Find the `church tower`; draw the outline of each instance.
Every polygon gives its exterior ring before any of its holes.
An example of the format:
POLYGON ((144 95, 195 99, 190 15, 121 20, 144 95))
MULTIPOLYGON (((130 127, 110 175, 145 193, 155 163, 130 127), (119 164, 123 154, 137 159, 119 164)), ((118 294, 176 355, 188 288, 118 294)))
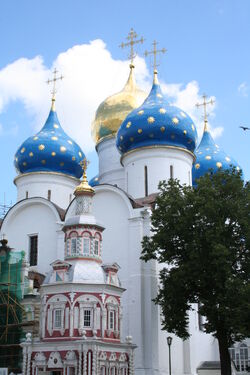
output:
POLYGON ((155 41, 153 52, 146 52, 154 54, 154 76, 152 88, 148 96, 142 105, 128 114, 119 129, 117 135, 117 146, 121 154, 121 162, 125 170, 125 191, 134 198, 141 198, 158 191, 158 185, 161 180, 167 180, 170 178, 175 178, 179 179, 181 183, 191 185, 192 181, 192 165, 194 158, 194 151, 197 139, 197 133, 196 128, 192 120, 187 113, 169 103, 163 95, 157 78, 156 61, 156 54, 165 50, 157 50, 155 41))
POLYGON ((129 46, 131 49, 129 57, 131 59, 129 76, 127 82, 121 91, 105 99, 99 106, 96 112, 94 120, 92 124, 92 136, 96 144, 96 149, 99 159, 99 172, 98 176, 91 180, 90 184, 94 186, 99 183, 103 184, 104 183, 115 185, 123 189, 125 188, 124 181, 124 169, 120 162, 120 156, 116 146, 116 134, 122 122, 131 111, 141 105, 147 94, 137 87, 134 75, 134 59, 135 55, 134 50, 134 45, 138 43, 142 43, 143 39, 136 40, 137 35, 132 28, 127 38, 128 42, 120 44, 122 48, 129 46))
POLYGON ((116 263, 102 264, 102 233, 104 229, 96 220, 92 212, 92 199, 95 191, 88 184, 86 174, 86 158, 82 164, 84 169, 83 178, 80 184, 75 190, 76 203, 74 212, 66 221, 63 229, 65 234, 65 255, 64 260, 56 260, 51 264, 52 270, 47 275, 40 291, 41 301, 40 340, 32 340, 31 334, 27 334, 26 341, 22 343, 23 351, 23 375, 30 375, 39 371, 63 371, 63 374, 80 375, 104 375, 109 374, 134 375, 134 350, 136 346, 132 342, 132 337, 128 336, 125 343, 121 341, 122 314, 121 299, 124 290, 117 275, 119 267, 116 263))

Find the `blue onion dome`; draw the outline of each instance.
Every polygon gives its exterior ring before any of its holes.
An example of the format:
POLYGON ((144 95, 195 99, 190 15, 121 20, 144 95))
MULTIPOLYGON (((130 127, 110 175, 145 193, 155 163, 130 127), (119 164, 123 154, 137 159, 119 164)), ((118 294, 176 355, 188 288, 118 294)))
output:
POLYGON ((193 166, 192 175, 193 184, 195 187, 196 182, 199 178, 207 173, 215 172, 219 169, 225 170, 234 167, 238 170, 240 170, 240 168, 236 161, 226 154, 214 141, 209 131, 208 130, 206 120, 205 122, 204 132, 200 143, 195 153, 196 158, 195 162, 193 166))
POLYGON ((171 148, 178 148, 186 150, 193 153, 196 146, 197 136, 196 128, 192 120, 187 113, 176 107, 169 104, 165 97, 163 95, 157 79, 157 71, 155 71, 153 85, 149 95, 141 106, 130 113, 123 122, 118 131, 117 136, 117 146, 121 154, 124 154, 130 151, 144 147, 157 146, 165 146, 171 148))
POLYGON ((99 176, 97 175, 95 176, 89 181, 89 185, 92 187, 98 186, 99 184, 99 176))
POLYGON ((61 173, 78 178, 82 177, 82 169, 79 163, 85 156, 83 152, 76 142, 65 133, 60 124, 55 109, 55 99, 52 99, 52 106, 48 117, 43 128, 38 133, 24 141, 22 145, 18 149, 15 155, 14 163, 17 170, 21 174, 33 172, 56 172, 61 173))

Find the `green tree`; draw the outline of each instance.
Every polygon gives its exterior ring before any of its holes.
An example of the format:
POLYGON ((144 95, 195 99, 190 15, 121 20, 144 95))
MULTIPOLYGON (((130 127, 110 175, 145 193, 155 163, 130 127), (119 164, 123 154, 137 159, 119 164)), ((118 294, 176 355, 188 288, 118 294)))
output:
POLYGON ((146 261, 154 259, 163 265, 160 275, 160 284, 158 294, 154 302, 161 306, 163 329, 185 339, 189 337, 188 325, 189 321, 188 317, 189 311, 194 308, 194 303, 199 303, 199 313, 205 317, 204 331, 213 335, 218 340, 222 375, 231 375, 231 363, 228 349, 234 342, 250 336, 250 188, 250 184, 242 182, 241 173, 233 169, 229 171, 220 171, 200 178, 196 188, 181 185, 177 180, 162 181, 159 186, 160 193, 156 200, 156 204, 152 214, 152 237, 144 237, 142 259, 146 261))

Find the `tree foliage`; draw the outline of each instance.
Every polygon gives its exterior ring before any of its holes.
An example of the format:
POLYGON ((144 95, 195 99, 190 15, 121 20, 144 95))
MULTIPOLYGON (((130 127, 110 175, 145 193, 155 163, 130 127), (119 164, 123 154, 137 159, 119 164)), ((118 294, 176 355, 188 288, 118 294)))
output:
POLYGON ((234 342, 250 336, 250 195, 250 183, 244 184, 240 173, 233 169, 229 171, 219 171, 214 174, 208 174, 200 178, 196 188, 181 185, 177 180, 162 181, 159 186, 160 193, 156 200, 156 204, 152 214, 152 237, 144 237, 142 257, 145 261, 153 259, 162 264, 163 268, 160 272, 160 285, 158 294, 155 302, 162 307, 163 329, 173 333, 184 339, 189 338, 188 321, 188 314, 194 303, 200 303, 199 313, 206 318, 204 326, 205 332, 213 335, 219 340, 220 352, 223 346, 228 348, 234 342))

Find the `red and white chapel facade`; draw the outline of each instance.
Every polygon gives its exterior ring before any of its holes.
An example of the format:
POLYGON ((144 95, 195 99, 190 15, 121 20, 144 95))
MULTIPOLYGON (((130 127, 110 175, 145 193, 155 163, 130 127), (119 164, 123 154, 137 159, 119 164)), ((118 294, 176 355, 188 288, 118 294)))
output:
POLYGON ((102 264, 102 233, 104 229, 96 220, 92 212, 92 199, 95 191, 88 185, 85 172, 83 180, 75 190, 76 201, 74 214, 66 220, 63 230, 65 234, 65 254, 64 261, 56 260, 51 264, 52 269, 46 277, 41 289, 40 338, 36 342, 29 333, 23 345, 23 375, 36 375, 42 373, 69 375, 134 375, 134 354, 135 346, 132 342, 131 336, 127 336, 125 344, 121 342, 122 311, 121 304, 121 297, 124 290, 121 286, 117 273, 119 268, 118 264, 102 264))

